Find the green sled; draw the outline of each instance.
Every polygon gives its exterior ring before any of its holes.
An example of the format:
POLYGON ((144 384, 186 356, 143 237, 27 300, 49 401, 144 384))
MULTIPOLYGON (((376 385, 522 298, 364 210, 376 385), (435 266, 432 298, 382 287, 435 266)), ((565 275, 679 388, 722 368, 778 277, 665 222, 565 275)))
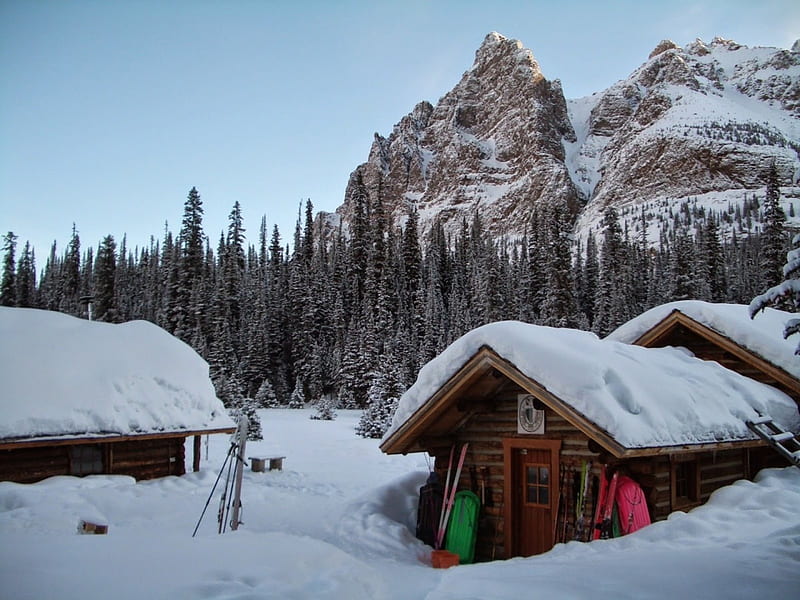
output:
POLYGON ((478 524, 478 519, 480 507, 480 500, 476 494, 468 490, 463 490, 456 493, 448 524, 445 545, 446 550, 459 555, 461 564, 471 564, 474 560, 474 555, 478 524))

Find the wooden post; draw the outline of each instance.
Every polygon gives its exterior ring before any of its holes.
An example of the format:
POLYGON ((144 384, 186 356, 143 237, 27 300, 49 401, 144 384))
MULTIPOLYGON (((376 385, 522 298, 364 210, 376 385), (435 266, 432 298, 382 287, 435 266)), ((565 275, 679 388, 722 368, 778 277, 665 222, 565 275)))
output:
POLYGON ((195 435, 193 442, 193 472, 198 472, 200 469, 201 447, 201 435, 195 435))

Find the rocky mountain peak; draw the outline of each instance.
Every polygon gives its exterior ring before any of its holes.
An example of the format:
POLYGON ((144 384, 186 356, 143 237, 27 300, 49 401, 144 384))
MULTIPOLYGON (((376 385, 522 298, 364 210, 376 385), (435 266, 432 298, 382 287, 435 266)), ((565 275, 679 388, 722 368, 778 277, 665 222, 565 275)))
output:
POLYGON ((347 222, 355 209, 350 200, 356 193, 367 194, 370 204, 380 199, 386 212, 398 224, 413 206, 420 212, 422 235, 433 226, 434 214, 447 230, 455 231, 464 219, 471 220, 475 211, 480 211, 490 229, 498 232, 523 231, 533 205, 557 197, 576 209, 578 196, 566 169, 564 144, 576 141, 560 82, 546 79, 532 53, 519 42, 491 32, 476 52, 475 61, 456 86, 434 105, 421 102, 395 126, 388 137, 376 136, 367 162, 357 168, 348 185, 345 204, 336 211, 347 222))
POLYGON ((669 50, 679 49, 679 46, 672 41, 667 39, 660 42, 650 54, 648 58, 650 59, 669 50))
POLYGON ((794 185, 800 172, 800 41, 790 51, 772 48, 750 48, 718 36, 708 43, 698 39, 682 48, 668 39, 659 42, 644 63, 627 78, 589 97, 566 102, 559 81, 547 79, 531 51, 515 40, 494 32, 487 35, 460 81, 436 103, 422 102, 398 122, 387 137, 376 134, 368 159, 353 172, 339 216, 348 223, 355 207, 352 198, 366 195, 371 206, 380 201, 394 225, 402 223, 411 208, 418 209, 422 236, 438 221, 452 233, 479 211, 487 228, 495 234, 523 235, 534 207, 556 201, 580 212, 579 229, 595 226, 604 207, 611 202, 623 210, 651 202, 679 203, 689 197, 716 195, 727 198, 762 189, 765 166, 774 159, 784 182, 794 185))

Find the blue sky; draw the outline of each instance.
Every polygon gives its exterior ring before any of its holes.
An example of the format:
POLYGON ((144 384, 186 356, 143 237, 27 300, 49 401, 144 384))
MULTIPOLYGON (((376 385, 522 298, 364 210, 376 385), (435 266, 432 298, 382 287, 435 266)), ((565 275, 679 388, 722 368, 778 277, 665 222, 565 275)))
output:
POLYGON ((342 201, 349 173, 367 158, 375 131, 384 135, 422 99, 434 103, 457 83, 486 34, 494 30, 520 41, 533 52, 547 78, 559 78, 569 99, 604 89, 639 66, 661 39, 670 38, 682 46, 698 37, 708 41, 716 34, 746 44, 789 48, 800 35, 800 3, 783 0, 696 2, 607 1, 371 1, 150 1, 0 0, 0 231, 19 235, 19 250, 27 239, 34 245, 40 269, 54 239, 62 253, 75 222, 85 249, 111 233, 119 243, 126 232, 129 247, 148 245, 150 236, 162 237, 165 221, 176 234, 189 188, 197 186, 205 206, 204 227, 214 248, 235 200, 242 204, 249 242, 255 243, 261 216, 279 227, 284 241, 291 240, 299 203, 309 197, 317 210, 333 211, 342 201))

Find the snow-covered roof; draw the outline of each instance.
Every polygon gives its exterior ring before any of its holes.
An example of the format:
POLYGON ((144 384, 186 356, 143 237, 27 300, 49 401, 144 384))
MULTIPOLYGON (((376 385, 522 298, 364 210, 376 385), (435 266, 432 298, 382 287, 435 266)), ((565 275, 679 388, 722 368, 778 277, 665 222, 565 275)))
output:
POLYGON ((31 309, 0 307, 0 440, 62 436, 86 436, 146 434, 163 432, 212 430, 234 426, 211 383, 206 362, 189 346, 149 322, 135 321, 118 325, 87 321, 60 313, 31 309))
POLYGON ((762 413, 770 415, 778 422, 795 431, 800 430, 800 416, 795 402, 781 391, 738 374, 712 362, 703 361, 675 348, 646 348, 598 338, 590 332, 545 327, 510 321, 485 325, 464 335, 422 368, 414 385, 401 397, 392 425, 384 437, 384 444, 418 411, 424 413, 428 402, 484 345, 608 434, 626 449, 700 444, 756 439, 744 422, 762 413))
POLYGON ((751 319, 746 305, 734 304, 720 304, 691 300, 667 303, 653 308, 624 324, 607 336, 607 339, 631 344, 674 312, 678 311, 701 324, 717 332, 751 352, 785 371, 800 380, 800 357, 795 355, 796 339, 783 339, 783 333, 786 322, 797 316, 788 312, 768 308, 751 319))

